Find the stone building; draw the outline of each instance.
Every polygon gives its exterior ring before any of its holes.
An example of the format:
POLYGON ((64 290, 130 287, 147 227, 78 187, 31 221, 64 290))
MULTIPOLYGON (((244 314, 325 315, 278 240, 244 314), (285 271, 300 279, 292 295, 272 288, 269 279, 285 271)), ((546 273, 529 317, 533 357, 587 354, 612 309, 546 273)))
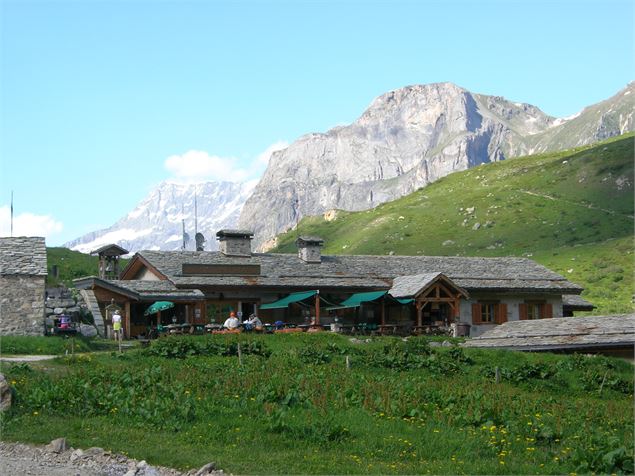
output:
POLYGON ((45 282, 47 274, 47 259, 45 239, 41 237, 0 237, 0 335, 44 335, 45 307, 45 282))

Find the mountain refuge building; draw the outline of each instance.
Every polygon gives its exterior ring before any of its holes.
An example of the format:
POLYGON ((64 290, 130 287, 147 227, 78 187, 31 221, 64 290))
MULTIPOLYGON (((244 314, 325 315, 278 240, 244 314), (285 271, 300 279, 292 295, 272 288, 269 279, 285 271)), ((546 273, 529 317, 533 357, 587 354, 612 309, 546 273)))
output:
POLYGON ((145 334, 149 326, 174 322, 194 324, 223 323, 231 311, 246 317, 254 312, 266 323, 280 321, 299 324, 318 319, 322 325, 337 321, 357 325, 371 323, 417 330, 455 322, 468 324, 473 337, 507 321, 563 317, 563 296, 580 294, 583 289, 562 276, 527 258, 503 257, 353 256, 331 256, 321 254, 323 239, 315 237, 299 237, 297 254, 253 253, 251 249, 252 232, 245 230, 222 230, 217 233, 220 251, 140 251, 134 255, 117 280, 92 276, 73 281, 77 287, 93 293, 101 308, 115 304, 123 311, 124 331, 128 337, 145 334), (144 315, 149 306, 156 301, 168 301, 174 304, 173 308, 153 316, 144 315))

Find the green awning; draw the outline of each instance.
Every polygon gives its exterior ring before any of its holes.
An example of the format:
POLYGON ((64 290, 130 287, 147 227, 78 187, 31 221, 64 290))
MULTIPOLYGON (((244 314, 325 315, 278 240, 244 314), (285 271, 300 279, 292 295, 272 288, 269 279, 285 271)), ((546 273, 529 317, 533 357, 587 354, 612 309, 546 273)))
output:
POLYGON ((372 292, 366 292, 354 294, 341 303, 339 307, 344 308, 359 307, 362 303, 367 302, 374 301, 386 295, 388 291, 376 291, 372 292))
POLYGON ((290 304, 299 302, 314 296, 318 293, 314 290, 310 291, 293 293, 277 301, 270 303, 264 304, 259 307, 261 309, 275 309, 286 308, 290 304))
POLYGON ((383 299, 389 304, 396 304, 396 303, 404 305, 413 302, 413 299, 397 299, 388 294, 388 291, 374 291, 370 292, 366 292, 353 294, 339 305, 332 308, 326 308, 329 309, 351 308, 358 307, 367 302, 371 302, 383 299))

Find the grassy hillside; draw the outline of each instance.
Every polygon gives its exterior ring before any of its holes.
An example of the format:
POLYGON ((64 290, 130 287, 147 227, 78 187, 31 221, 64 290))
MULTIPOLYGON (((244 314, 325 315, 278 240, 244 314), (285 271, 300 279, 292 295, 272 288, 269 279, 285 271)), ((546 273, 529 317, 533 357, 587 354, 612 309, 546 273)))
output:
MULTIPOLYGON (((482 166, 450 175, 408 196, 364 212, 336 212, 336 218, 329 221, 323 217, 309 217, 300 222, 299 233, 326 238, 324 254, 456 255, 463 256, 528 256, 586 287, 584 295, 598 306, 598 313, 628 312, 632 310, 633 276, 633 230, 634 134, 628 134, 595 145, 560 152, 520 158, 482 166)), ((278 236, 278 246, 273 252, 294 252, 297 230, 278 236)))
POLYGON ((321 334, 246 336, 173 336, 153 341, 149 349, 136 349, 120 355, 107 353, 82 354, 34 364, 0 364, 0 368, 15 392, 14 406, 0 417, 2 439, 44 443, 63 435, 74 448, 100 447, 154 463, 190 470, 212 461, 229 474, 624 474, 633 469, 633 372, 630 363, 600 356, 540 354, 430 346, 425 338, 411 338, 407 342, 391 337, 373 337, 370 342, 352 343, 345 335, 321 334), (241 342, 242 360, 237 355, 237 342, 241 342), (345 356, 350 356, 351 368, 346 369, 345 356), (501 378, 496 384, 496 368, 501 378))
MULTIPOLYGON (((72 280, 87 276, 98 276, 98 257, 86 254, 61 247, 51 247, 47 249, 47 265, 48 271, 47 286, 53 286, 64 285, 68 287, 72 287, 72 280), (58 279, 53 276, 52 269, 54 265, 57 265, 59 274, 58 279)), ((127 263, 127 259, 120 262, 120 269, 123 269, 127 263)))

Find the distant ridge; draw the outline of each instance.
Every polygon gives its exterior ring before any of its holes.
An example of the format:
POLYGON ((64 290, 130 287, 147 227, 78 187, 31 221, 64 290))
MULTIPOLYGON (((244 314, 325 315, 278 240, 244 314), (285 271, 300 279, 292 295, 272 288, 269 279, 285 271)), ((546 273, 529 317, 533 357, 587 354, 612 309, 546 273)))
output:
POLYGON ((254 187, 245 184, 229 182, 210 182, 195 184, 182 184, 163 182, 149 193, 130 213, 108 228, 90 233, 63 245, 73 250, 88 253, 106 244, 116 243, 133 253, 142 249, 157 250, 175 250, 182 249, 183 241, 183 219, 189 239, 186 249, 195 250, 195 234, 194 199, 196 194, 198 224, 197 228, 206 238, 205 250, 216 250, 215 232, 220 229, 236 225, 241 208, 254 187))

